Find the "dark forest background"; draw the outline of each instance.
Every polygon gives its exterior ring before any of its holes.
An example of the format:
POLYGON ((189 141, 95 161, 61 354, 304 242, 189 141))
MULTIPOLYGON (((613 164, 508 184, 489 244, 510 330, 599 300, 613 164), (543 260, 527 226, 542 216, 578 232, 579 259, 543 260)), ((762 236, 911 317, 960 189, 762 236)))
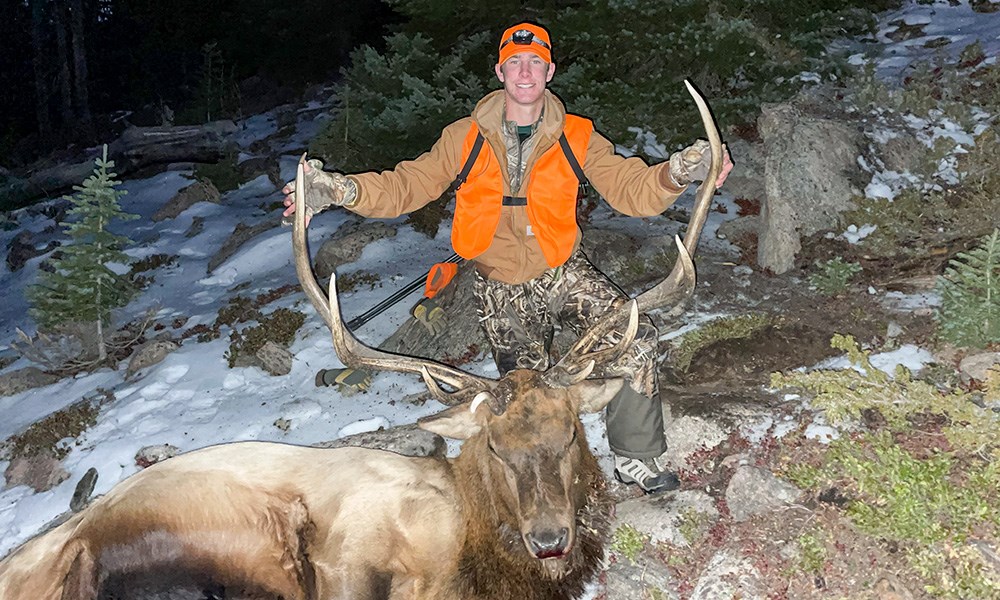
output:
POLYGON ((3 0, 0 21, 0 167, 15 168, 57 148, 108 140, 126 122, 133 125, 158 125, 168 119, 177 124, 200 123, 216 118, 234 118, 294 97, 310 84, 333 80, 355 46, 365 43, 379 45, 387 27, 400 19, 386 3, 313 0, 278 2, 271 0, 3 0))
POLYGON ((803 85, 802 73, 841 81, 849 71, 845 48, 831 53, 831 41, 848 35, 871 40, 876 12, 899 5, 900 0, 639 0, 299 0, 288 3, 260 0, 0 0, 0 208, 23 205, 42 191, 51 196, 60 191, 39 183, 18 187, 31 173, 81 154, 79 150, 114 141, 127 126, 188 125, 249 116, 281 104, 301 100, 311 85, 331 85, 332 111, 328 126, 309 143, 309 152, 344 171, 385 168, 428 149, 444 125, 468 113, 476 101, 497 85, 493 72, 498 34, 513 23, 530 19, 552 30, 557 74, 550 86, 573 112, 591 117, 603 133, 641 156, 652 140, 670 151, 700 135, 701 123, 682 82, 686 78, 696 83, 730 133, 752 138, 761 104, 787 98, 803 85), (18 192, 3 196, 5 180, 18 192))

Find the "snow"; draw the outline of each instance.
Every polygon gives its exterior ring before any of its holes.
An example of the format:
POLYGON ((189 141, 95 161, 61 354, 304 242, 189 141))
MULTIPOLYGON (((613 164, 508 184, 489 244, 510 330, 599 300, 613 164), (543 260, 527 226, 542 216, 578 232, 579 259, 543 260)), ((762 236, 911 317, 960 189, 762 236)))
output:
MULTIPOLYGON (((101 411, 94 426, 81 435, 63 462, 71 477, 50 491, 35 494, 23 486, 0 490, 0 557, 39 531, 67 508, 76 483, 92 466, 100 472, 95 494, 103 493, 136 470, 135 453, 147 445, 172 444, 184 451, 235 440, 270 440, 308 445, 355 433, 406 424, 444 408, 432 400, 421 406, 401 400, 426 389, 418 377, 391 373, 376 373, 369 393, 343 397, 336 388, 315 388, 314 375, 318 369, 342 366, 334 353, 326 326, 299 292, 270 304, 265 310, 283 307, 304 311, 308 319, 290 348, 295 358, 290 375, 274 378, 255 368, 228 368, 224 355, 229 343, 225 337, 206 343, 186 342, 163 361, 127 380, 124 365, 117 370, 105 369, 0 399, 0 439, 7 438, 48 414, 107 389, 114 397, 101 411)), ((251 296, 296 282, 288 228, 276 228, 258 236, 209 274, 207 264, 239 221, 252 225, 281 216, 261 209, 281 199, 268 179, 261 177, 223 196, 222 203, 199 202, 174 219, 154 223, 150 217, 181 188, 191 183, 191 171, 179 168, 144 179, 126 181, 123 209, 143 218, 112 228, 137 242, 126 252, 136 258, 162 253, 182 255, 182 263, 154 271, 155 283, 118 315, 121 323, 154 308, 160 321, 187 316, 185 327, 213 323, 218 310, 237 294, 251 296), (195 218, 204 219, 204 229, 192 238, 185 237, 195 218)), ((879 57, 870 50, 850 56, 850 65, 874 61, 878 75, 897 82, 908 65, 943 52, 953 57, 977 38, 990 58, 1000 53, 1000 14, 974 14, 965 2, 956 7, 940 1, 928 5, 911 3, 881 19, 879 57), (925 25, 925 36, 900 43, 886 38, 898 18, 925 25), (924 41, 946 35, 953 43, 936 51, 923 47, 924 41)), ((364 270, 379 275, 380 284, 340 295, 346 320, 356 316, 450 253, 450 230, 444 225, 433 241, 402 225, 397 236, 371 244, 345 272, 364 270)), ((44 256, 32 259, 15 273, 0 264, 0 284, 6 293, 0 308, 2 345, 16 340, 16 328, 34 331, 23 292, 33 281, 44 256)), ((972 133, 944 117, 929 121, 911 116, 906 124, 928 145, 943 137, 970 149, 973 135, 990 126, 992 116, 978 112, 972 133)), ((316 102, 301 109, 295 135, 286 143, 280 169, 283 181, 292 179, 298 152, 327 119, 328 103, 316 102)), ((354 333, 366 343, 375 347, 408 318, 408 309, 421 297, 419 290, 354 333)), ((873 176, 864 193, 869 198, 894 198, 901 189, 920 181, 913 175, 883 170, 858 159, 873 176)), ((872 357, 872 364, 890 374, 897 363, 916 371, 931 358, 926 350, 910 345, 872 357)), ((248 158, 251 144, 278 131, 274 113, 264 113, 242 121, 238 141, 248 158)), ((736 217, 737 206, 726 192, 715 198, 728 212, 711 212, 702 240, 730 252, 734 247, 714 235, 722 221, 736 217)), ((605 471, 612 467, 601 415, 583 415, 585 431, 605 471)), ((313 247, 351 218, 346 211, 334 210, 315 217, 308 232, 313 247)), ((666 157, 670 151, 643 127, 634 127, 632 146, 619 148, 625 155, 641 149, 650 156, 666 157)), ((930 309, 938 301, 933 293, 906 296, 892 292, 883 300, 901 310, 930 309)), ((19 226, 41 233, 55 222, 37 212, 21 211, 19 226)), ((805 432, 807 437, 828 441, 838 435, 819 415, 805 432)), ((670 340, 724 314, 696 314, 683 328, 660 335, 670 340)), ((762 421, 746 433, 755 440, 768 428, 785 435, 795 423, 762 421)), ((873 231, 874 225, 852 225, 841 236, 855 244, 873 231)), ((487 358, 466 367, 475 373, 496 376, 493 361, 487 358)), ((849 368, 842 356, 820 364, 816 368, 849 368)), ((957 177, 953 164, 942 164, 938 175, 950 181, 957 177)), ((617 217, 624 226, 642 228, 650 221, 617 217)), ((0 231, 0 243, 6 248, 18 231, 0 231)), ((28 367, 26 359, 17 359, 5 371, 28 367)), ((897 134, 887 128, 873 134, 884 140, 897 134)), ((694 193, 687 193, 677 205, 689 208, 694 193)), ((798 77, 806 82, 818 77, 804 72, 798 77)), ((449 441, 452 455, 460 445, 449 441)))
POLYGON ((857 225, 851 224, 840 236, 852 244, 856 244, 866 237, 873 233, 877 229, 877 225, 868 224, 858 227, 857 225))

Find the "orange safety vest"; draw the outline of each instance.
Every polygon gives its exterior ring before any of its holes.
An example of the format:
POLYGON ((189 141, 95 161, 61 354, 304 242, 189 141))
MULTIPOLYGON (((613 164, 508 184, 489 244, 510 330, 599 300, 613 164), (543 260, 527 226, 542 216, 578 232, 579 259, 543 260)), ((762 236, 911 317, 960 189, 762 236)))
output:
POLYGON ((456 252, 465 259, 472 259, 484 252, 491 244, 499 223, 502 205, 526 205, 530 224, 549 266, 556 267, 564 264, 571 254, 577 233, 576 212, 578 186, 586 181, 576 156, 585 156, 594 124, 587 118, 566 114, 563 132, 558 144, 554 144, 539 157, 528 175, 526 198, 503 196, 503 178, 499 162, 488 143, 482 153, 483 138, 476 124, 472 124, 463 144, 463 170, 459 175, 451 242, 456 252))

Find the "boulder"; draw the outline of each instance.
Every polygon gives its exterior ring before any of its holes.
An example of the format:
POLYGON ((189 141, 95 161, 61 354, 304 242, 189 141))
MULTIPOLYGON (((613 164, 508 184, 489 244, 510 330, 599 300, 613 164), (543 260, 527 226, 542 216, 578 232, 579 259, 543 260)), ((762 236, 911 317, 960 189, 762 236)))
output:
POLYGON ((256 353, 256 357, 260 360, 264 371, 273 376, 282 376, 287 375, 291 372, 292 364, 294 357, 288 349, 272 341, 268 340, 256 353))
POLYGON ((180 347, 178 343, 172 340, 163 339, 165 340, 153 340, 143 345, 134 352, 131 357, 126 370, 126 379, 129 379, 142 369, 157 364, 162 361, 171 353, 180 347))
POLYGON ((157 211, 151 218, 155 222, 157 222, 176 217, 196 203, 204 201, 219 204, 221 196, 220 192, 212 182, 207 180, 199 180, 180 190, 157 211))
POLYGON ((317 278, 328 278, 339 266, 357 261, 366 246, 375 241, 395 236, 397 231, 382 221, 359 221, 361 222, 346 223, 338 229, 336 233, 322 244, 314 259, 314 266, 317 278))
POLYGON ((26 367, 12 372, 0 374, 0 396, 7 396, 52 384, 60 380, 60 376, 43 371, 36 367, 26 367))
POLYGON ((758 264, 778 275, 794 268, 795 258, 801 248, 799 236, 807 236, 836 226, 841 212, 855 208, 850 198, 858 192, 848 173, 857 168, 857 158, 861 151, 861 135, 858 127, 841 119, 820 116, 793 103, 763 105, 758 124, 765 151, 764 170, 765 197, 762 206, 758 241, 758 264))
POLYGON ((30 456, 19 456, 12 459, 5 472, 6 488, 24 485, 33 489, 36 493, 50 490, 64 481, 69 477, 69 473, 62 466, 59 460, 48 454, 42 453, 30 456))

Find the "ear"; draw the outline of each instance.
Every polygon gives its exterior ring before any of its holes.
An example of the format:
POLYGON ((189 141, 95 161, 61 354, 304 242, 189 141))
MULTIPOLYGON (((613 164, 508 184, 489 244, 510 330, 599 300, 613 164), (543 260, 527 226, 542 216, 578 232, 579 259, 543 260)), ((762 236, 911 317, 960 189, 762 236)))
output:
POLYGON ((495 66, 495 72, 497 77, 502 84, 504 82, 504 78, 502 69, 502 65, 498 62, 495 66))
POLYGON ((578 413, 598 413, 621 391, 626 381, 622 378, 584 380, 569 388, 574 397, 578 400, 578 413))
POLYGON ((554 75, 556 66, 554 62, 549 63, 546 79, 546 83, 551 82, 554 75))
POLYGON ((452 439, 465 440, 477 434, 486 423, 490 411, 488 407, 482 406, 482 402, 470 402, 455 406, 434 415, 418 419, 417 424, 420 428, 452 439))

